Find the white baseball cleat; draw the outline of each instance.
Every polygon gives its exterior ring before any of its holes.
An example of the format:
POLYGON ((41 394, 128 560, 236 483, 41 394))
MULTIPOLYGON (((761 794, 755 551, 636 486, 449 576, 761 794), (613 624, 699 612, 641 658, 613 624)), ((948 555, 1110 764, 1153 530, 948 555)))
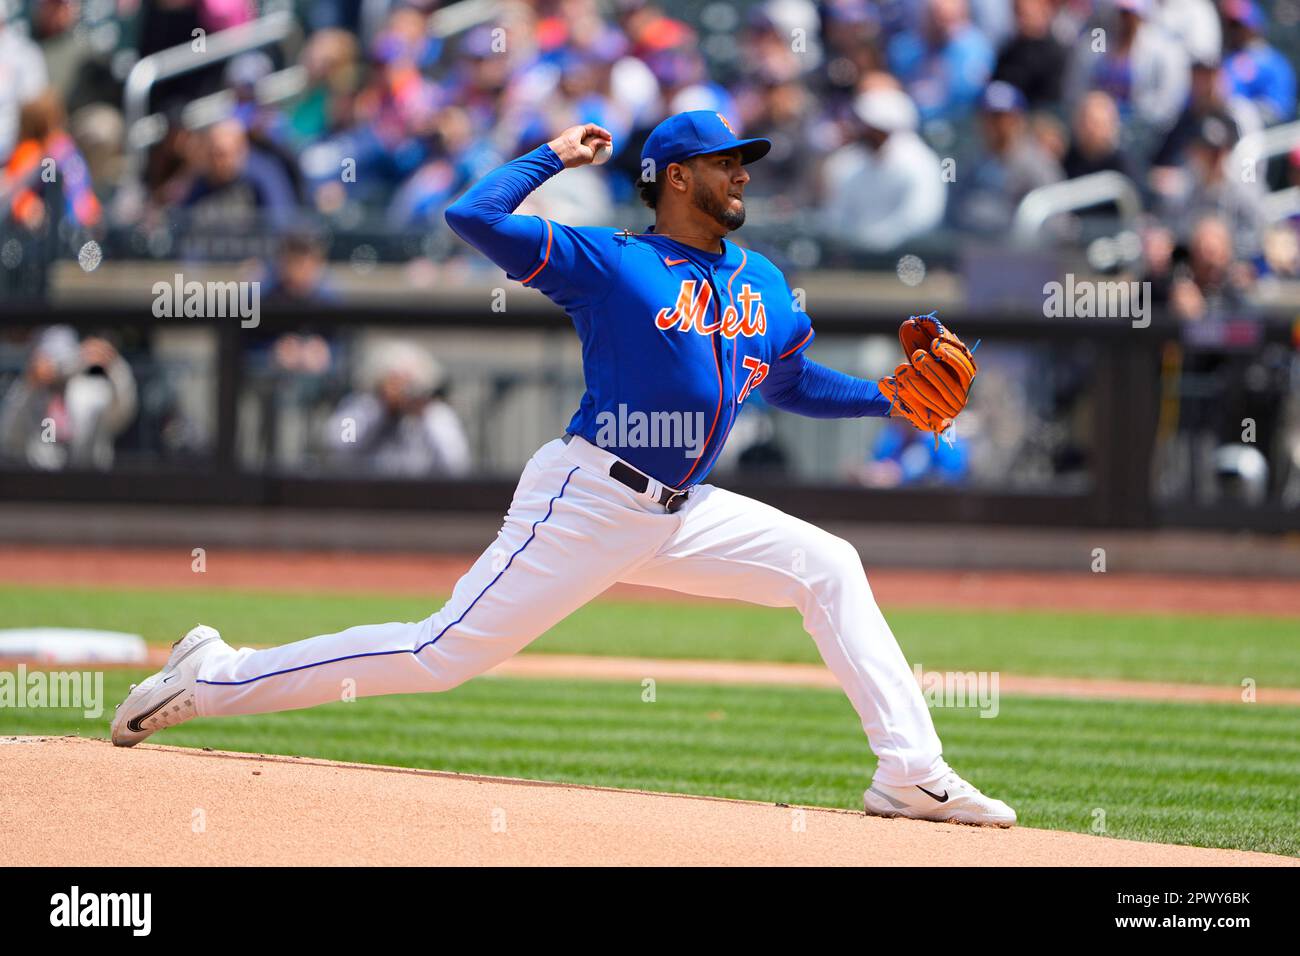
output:
POLYGON ((132 686, 127 698, 117 706, 111 728, 111 738, 114 746, 133 747, 156 731, 177 725, 195 716, 196 677, 199 664, 207 654, 220 647, 229 649, 216 629, 199 624, 173 645, 168 661, 161 671, 132 686))
POLYGON ((1016 823, 1016 813, 1008 804, 988 796, 951 771, 922 785, 896 787, 873 782, 864 795, 866 814, 886 817, 897 817, 988 826, 1011 827, 1016 823))

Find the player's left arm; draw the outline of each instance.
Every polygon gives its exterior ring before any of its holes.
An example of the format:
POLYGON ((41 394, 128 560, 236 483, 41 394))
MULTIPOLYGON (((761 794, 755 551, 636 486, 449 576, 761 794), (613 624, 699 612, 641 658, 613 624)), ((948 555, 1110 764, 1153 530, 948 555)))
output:
POLYGON ((806 357, 802 351, 774 363, 758 389, 764 400, 775 407, 808 417, 819 418, 885 417, 890 414, 890 400, 881 394, 876 382, 861 379, 819 364, 806 357))
MULTIPOLYGON (((812 361, 805 354, 815 337, 810 316, 800 307, 796 307, 794 295, 781 280, 791 305, 781 320, 780 325, 788 329, 780 350, 757 389, 767 403, 775 407, 808 417, 828 419, 839 418, 884 417, 890 414, 890 400, 882 395, 875 381, 863 380, 812 361)), ((772 321, 777 322, 777 309, 773 308, 772 321)))

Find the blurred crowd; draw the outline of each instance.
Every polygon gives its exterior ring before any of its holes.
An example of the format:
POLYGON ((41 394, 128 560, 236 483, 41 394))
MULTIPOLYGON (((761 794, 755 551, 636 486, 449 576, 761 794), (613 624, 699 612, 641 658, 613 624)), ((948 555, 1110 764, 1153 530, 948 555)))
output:
MULTIPOLYGON (((1300 183, 1300 146, 1262 170, 1233 168, 1228 158, 1242 137, 1296 118, 1296 8, 1279 4, 1272 20, 1254 0, 777 0, 658 5, 650 0, 499 0, 482 15, 443 27, 437 17, 462 5, 423 0, 321 0, 300 6, 297 39, 223 60, 156 84, 148 108, 166 121, 139 162, 128 162, 120 83, 131 60, 246 22, 260 13, 251 0, 117 0, 117 13, 133 17, 135 35, 125 54, 87 26, 79 0, 33 0, 29 18, 0 23, 0 159, 6 166, 6 199, 17 222, 38 227, 39 165, 48 156, 62 169, 63 214, 82 229, 117 224, 160 234, 175 223, 208 237, 374 222, 397 232, 443 233, 441 211, 481 173, 580 121, 598 122, 613 132, 615 155, 607 167, 581 169, 551 181, 527 201, 531 210, 574 224, 609 224, 628 214, 643 136, 664 116, 683 109, 714 108, 746 135, 770 136, 776 146, 749 187, 755 223, 797 223, 846 248, 886 253, 940 235, 1006 238, 1022 198, 1038 187, 1095 173, 1116 172, 1131 179, 1145 216, 1129 226, 1141 236, 1143 266, 1158 278, 1187 278, 1198 289, 1172 293, 1173 306, 1190 318, 1260 275, 1300 276, 1299 202, 1289 215, 1267 202, 1268 192, 1300 183), (1248 266, 1208 288, 1192 265, 1165 277, 1174 262, 1186 264, 1201 229, 1228 232, 1233 260, 1248 266), (214 92, 222 96, 195 115, 194 102, 214 92)), ((1078 217, 1052 240, 1085 240, 1078 217)))
MULTIPOLYGON (((322 304, 339 299, 329 260, 348 254, 335 239, 351 230, 418 239, 371 255, 452 260, 454 270, 490 268, 448 235, 441 212, 482 173, 580 122, 597 122, 615 134, 610 163, 569 171, 530 195, 522 210, 574 224, 644 225, 635 190, 641 143, 661 118, 683 109, 716 109, 743 135, 767 136, 775 145, 747 188, 752 240, 761 243, 764 229, 814 236, 824 256, 889 257, 963 241, 1000 247, 1011 241, 1024 198, 1037 189, 1079 179, 1126 183, 1132 203, 1106 201, 1047 219, 1035 241, 1092 250, 1097 236, 1126 236, 1099 265, 1151 281, 1155 302, 1185 321, 1249 316, 1260 281, 1300 277, 1300 134, 1280 138, 1270 162, 1247 161, 1236 148, 1244 138, 1295 123, 1300 4, 1249 0, 720 0, 703 4, 647 0, 366 0, 325 0, 280 4, 235 0, 0 0, 0 208, 5 228, 25 236, 128 237, 118 254, 188 259, 198 254, 178 237, 200 237, 211 256, 228 236, 233 259, 247 258, 249 241, 267 242, 257 259, 264 304, 322 304), (187 45, 197 53, 212 35, 288 7, 298 28, 290 38, 159 81, 148 94, 148 121, 128 130, 122 84, 139 57, 187 45)), ((465 432, 445 399, 443 375, 412 353, 386 352, 392 369, 382 374, 306 324, 295 334, 246 338, 264 456, 286 431, 275 425, 291 395, 328 413, 304 429, 329 461, 396 474, 463 474, 469 466, 465 432)), ((48 375, 77 350, 57 335, 30 353, 57 357, 31 366, 5 400, 5 422, 46 420, 51 402, 113 390, 96 428, 111 430, 130 407, 126 381, 112 360, 48 375)), ((962 447, 929 448, 890 431, 873 452, 873 461, 895 463, 862 479, 871 485, 927 477, 959 481, 972 468, 962 447)), ((13 276, 18 257, 0 233, 0 259, 13 276)), ((765 441, 755 439, 751 459, 778 458, 765 441)))

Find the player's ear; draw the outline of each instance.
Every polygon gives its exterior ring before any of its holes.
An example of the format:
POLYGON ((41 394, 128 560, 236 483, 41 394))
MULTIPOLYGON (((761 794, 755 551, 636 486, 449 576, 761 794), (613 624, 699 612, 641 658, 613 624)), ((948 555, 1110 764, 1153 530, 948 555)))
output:
POLYGON ((681 163, 670 163, 666 172, 667 179, 670 186, 684 190, 687 188, 686 165, 681 163))

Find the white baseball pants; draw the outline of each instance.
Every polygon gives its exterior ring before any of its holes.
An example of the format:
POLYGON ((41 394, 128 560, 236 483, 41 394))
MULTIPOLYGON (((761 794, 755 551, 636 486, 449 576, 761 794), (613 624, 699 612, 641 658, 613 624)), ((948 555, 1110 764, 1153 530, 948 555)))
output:
POLYGON ((608 476, 611 454, 576 437, 567 445, 558 438, 542 447, 525 466, 499 536, 456 585, 443 609, 419 622, 366 625, 273 648, 208 655, 200 670, 196 704, 198 716, 253 714, 308 707, 342 699, 349 690, 357 697, 448 690, 508 659, 554 625, 618 581, 647 585, 703 596, 798 609, 806 629, 855 707, 878 761, 875 781, 896 786, 924 782, 947 770, 930 714, 913 674, 873 598, 856 550, 842 539, 769 506, 713 486, 698 485, 680 510, 672 515, 650 499, 658 486, 641 495, 608 476))

